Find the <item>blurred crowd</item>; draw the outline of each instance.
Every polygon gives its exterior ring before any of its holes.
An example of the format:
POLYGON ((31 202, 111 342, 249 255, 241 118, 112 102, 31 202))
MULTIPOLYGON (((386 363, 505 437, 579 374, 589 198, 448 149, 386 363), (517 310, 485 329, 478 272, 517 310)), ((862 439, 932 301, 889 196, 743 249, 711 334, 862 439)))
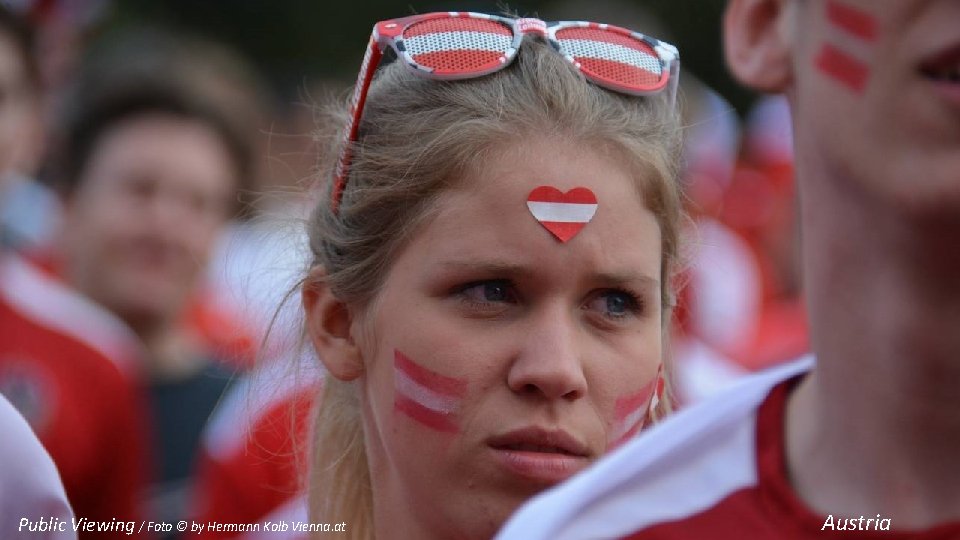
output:
MULTIPOLYGON (((309 265, 300 224, 310 204, 311 169, 317 157, 310 135, 313 111, 306 105, 277 103, 255 68, 234 49, 207 39, 140 27, 92 39, 107 2, 35 2, 3 3, 0 14, 0 390, 26 418, 57 464, 76 515, 94 520, 211 521, 248 524, 272 516, 304 516, 301 488, 306 419, 323 382, 318 364, 302 351, 297 283, 309 265)), ((686 72, 681 76, 687 140, 684 177, 689 219, 683 288, 671 347, 676 367, 671 384, 680 404, 693 403, 743 375, 796 357, 807 351, 807 334, 799 291, 789 116, 780 98, 761 98, 742 118, 724 98, 686 72)), ((566 3, 571 17, 599 20, 638 15, 581 13, 580 4, 566 3)), ((341 92, 351 81, 318 83, 306 93, 341 92)), ((648 28, 651 22, 610 20, 626 26, 648 28)))

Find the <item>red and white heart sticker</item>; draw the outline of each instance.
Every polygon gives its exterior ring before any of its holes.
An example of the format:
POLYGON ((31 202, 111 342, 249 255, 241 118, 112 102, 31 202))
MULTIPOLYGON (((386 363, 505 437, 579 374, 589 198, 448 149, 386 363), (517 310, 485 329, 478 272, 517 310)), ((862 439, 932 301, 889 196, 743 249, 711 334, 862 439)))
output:
POLYGON ((531 191, 527 200, 527 206, 534 217, 550 232, 562 242, 567 242, 577 234, 593 217, 597 209, 597 200, 595 195, 590 189, 583 187, 576 187, 564 193, 552 186, 540 186, 531 191))

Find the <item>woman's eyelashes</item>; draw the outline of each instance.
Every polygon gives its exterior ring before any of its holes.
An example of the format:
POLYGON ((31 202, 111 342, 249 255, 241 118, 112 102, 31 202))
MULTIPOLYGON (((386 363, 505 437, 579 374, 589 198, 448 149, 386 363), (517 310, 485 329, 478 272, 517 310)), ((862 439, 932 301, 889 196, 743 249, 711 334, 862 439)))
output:
MULTIPOLYGON (((471 282, 456 288, 454 293, 468 307, 477 311, 498 313, 511 306, 521 303, 521 297, 515 284, 510 279, 492 279, 471 282)), ((589 294, 581 308, 592 313, 596 313, 609 320, 618 321, 642 315, 645 303, 640 295, 624 289, 615 288, 598 290, 589 294)))
POLYGON ((503 309, 506 305, 518 303, 518 298, 514 284, 510 280, 502 279, 495 279, 472 282, 459 287, 457 294, 465 304, 479 310, 496 310, 503 309))

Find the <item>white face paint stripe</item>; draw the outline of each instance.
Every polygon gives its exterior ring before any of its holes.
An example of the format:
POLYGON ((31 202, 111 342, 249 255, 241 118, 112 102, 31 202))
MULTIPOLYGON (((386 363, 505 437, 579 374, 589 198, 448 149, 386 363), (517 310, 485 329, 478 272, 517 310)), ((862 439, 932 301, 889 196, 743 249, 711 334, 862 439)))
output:
POLYGON ((421 35, 403 39, 403 43, 408 53, 414 56, 429 53, 462 50, 476 50, 503 53, 510 49, 513 40, 512 36, 496 34, 488 32, 464 31, 455 32, 438 32, 421 35))
POLYGON ((652 73, 659 76, 662 70, 659 58, 644 52, 617 44, 584 39, 560 39, 564 52, 576 58, 591 58, 627 64, 652 73))
POLYGON ((585 223, 590 221, 594 215, 597 209, 598 204, 561 203, 528 201, 527 204, 530 211, 538 221, 545 222, 576 223, 585 223))
POLYGON ((642 406, 637 409, 618 422, 616 428, 613 432, 610 439, 612 441, 617 441, 646 418, 646 407, 642 406))
POLYGON ((401 369, 395 370, 395 387, 397 392, 425 407, 434 411, 442 413, 451 413, 455 411, 459 404, 460 400, 456 398, 439 394, 413 380, 401 369))

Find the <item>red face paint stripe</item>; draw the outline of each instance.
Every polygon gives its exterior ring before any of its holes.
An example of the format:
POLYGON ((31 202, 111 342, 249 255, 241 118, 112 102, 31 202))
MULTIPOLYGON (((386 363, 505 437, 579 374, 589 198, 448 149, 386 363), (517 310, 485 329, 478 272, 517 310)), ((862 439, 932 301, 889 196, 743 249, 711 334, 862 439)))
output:
POLYGON ((459 429, 456 423, 451 419, 449 415, 429 409, 410 399, 401 395, 396 395, 394 405, 395 409, 416 421, 426 426, 438 431, 448 433, 457 433, 459 429))
POLYGON ((824 44, 815 61, 818 68, 828 75, 860 93, 865 87, 869 76, 869 70, 864 63, 829 44, 824 44))
POLYGON ((639 408, 648 404, 659 378, 655 378, 648 383, 637 393, 633 395, 618 399, 615 405, 615 415, 619 421, 634 412, 639 408))
POLYGON ((427 369, 417 364, 397 350, 395 350, 395 368, 402 370, 411 379, 436 393, 454 397, 463 397, 466 393, 467 389, 467 385, 466 381, 442 375, 427 369))
POLYGON ((829 0, 826 6, 827 14, 827 18, 830 23, 855 36, 863 40, 872 41, 876 39, 877 35, 876 22, 873 16, 858 9, 849 6, 835 0, 829 0))

